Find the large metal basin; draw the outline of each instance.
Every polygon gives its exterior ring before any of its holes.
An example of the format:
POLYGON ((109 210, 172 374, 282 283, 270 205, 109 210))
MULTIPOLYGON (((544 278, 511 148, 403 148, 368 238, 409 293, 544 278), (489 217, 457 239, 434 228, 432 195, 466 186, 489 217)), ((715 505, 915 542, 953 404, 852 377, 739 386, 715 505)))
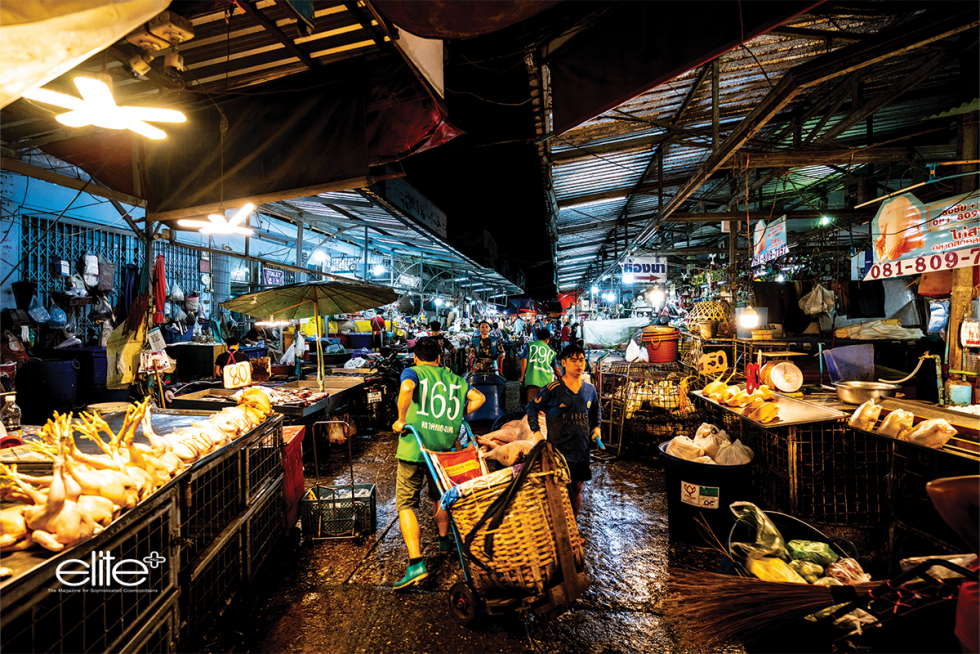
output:
POLYGON ((838 398, 846 404, 859 405, 873 399, 880 400, 886 397, 894 397, 901 386, 881 382, 861 381, 837 382, 836 387, 838 398))

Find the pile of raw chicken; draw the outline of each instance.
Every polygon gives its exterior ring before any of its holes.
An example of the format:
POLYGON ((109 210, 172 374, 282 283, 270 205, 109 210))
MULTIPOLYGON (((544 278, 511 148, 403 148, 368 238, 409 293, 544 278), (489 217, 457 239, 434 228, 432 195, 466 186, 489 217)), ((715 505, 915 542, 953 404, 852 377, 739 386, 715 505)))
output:
POLYGON ((743 416, 760 423, 768 423, 778 417, 779 407, 769 402, 775 399, 775 395, 768 385, 762 385, 750 392, 736 385, 729 386, 726 382, 719 379, 706 385, 702 392, 704 397, 733 408, 744 408, 743 416))
MULTIPOLYGON (((509 421, 496 430, 484 435, 477 435, 477 441, 480 446, 480 456, 485 459, 493 460, 509 468, 520 461, 522 457, 530 452, 540 439, 534 436, 529 426, 528 419, 525 415, 522 419, 509 421)), ((538 420, 542 438, 547 439, 547 427, 545 413, 538 411, 538 420)))
MULTIPOLYGON (((14 467, 0 466, 0 496, 5 502, 0 514, 0 552, 23 550, 38 545, 52 551, 62 551, 99 533, 122 513, 132 508, 169 482, 192 463, 235 440, 263 422, 273 412, 267 395, 257 392, 243 394, 238 406, 227 408, 208 418, 166 435, 157 435, 151 426, 149 401, 129 407, 117 433, 98 414, 82 413, 77 419, 56 413, 40 431, 38 440, 28 444, 31 449, 53 459, 51 476, 36 477, 20 473, 14 467), (100 455, 86 454, 77 448, 74 435, 76 431, 103 451, 100 455), (133 442, 140 425, 148 444, 133 442)), ((10 575, 10 570, 0 569, 0 576, 10 575)))

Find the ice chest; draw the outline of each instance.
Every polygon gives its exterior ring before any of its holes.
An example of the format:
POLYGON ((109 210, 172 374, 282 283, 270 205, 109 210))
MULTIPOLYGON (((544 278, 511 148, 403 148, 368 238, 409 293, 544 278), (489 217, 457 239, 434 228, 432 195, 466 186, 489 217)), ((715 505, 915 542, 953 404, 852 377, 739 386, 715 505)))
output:
POLYGON ((300 503, 301 521, 304 534, 308 537, 341 536, 350 534, 354 531, 364 534, 370 534, 376 532, 376 492, 374 484, 355 484, 353 501, 351 495, 351 484, 344 485, 312 487, 304 496, 300 503), (313 497, 314 492, 319 494, 319 501, 313 497))

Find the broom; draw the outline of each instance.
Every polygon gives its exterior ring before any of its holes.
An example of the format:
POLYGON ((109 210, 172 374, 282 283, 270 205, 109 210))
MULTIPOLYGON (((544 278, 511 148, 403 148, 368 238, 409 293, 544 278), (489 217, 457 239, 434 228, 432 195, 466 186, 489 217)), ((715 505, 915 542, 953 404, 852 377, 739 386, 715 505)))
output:
MULTIPOLYGON (((669 595, 664 601, 664 608, 667 614, 689 633, 684 636, 691 643, 707 643, 740 638, 781 626, 830 606, 851 602, 879 584, 871 583, 854 586, 822 586, 807 584, 762 581, 754 577, 725 575, 697 570, 672 569, 668 582, 669 595)), ((714 533, 709 524, 700 515, 695 518, 699 530, 711 548, 720 551, 726 558, 737 563, 714 533)))
POLYGON ((664 602, 664 608, 669 616, 690 632, 686 637, 693 642, 711 642, 739 638, 778 627, 828 607, 852 601, 879 584, 871 583, 858 586, 831 586, 763 581, 755 578, 741 577, 692 570, 676 569, 671 571, 668 583, 669 595, 664 602))

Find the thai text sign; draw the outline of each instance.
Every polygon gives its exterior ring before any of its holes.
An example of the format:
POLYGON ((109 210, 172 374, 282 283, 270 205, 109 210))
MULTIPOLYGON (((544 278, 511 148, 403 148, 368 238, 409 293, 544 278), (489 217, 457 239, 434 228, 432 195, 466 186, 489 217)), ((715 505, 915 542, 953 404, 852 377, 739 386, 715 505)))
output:
POLYGON ((754 267, 778 258, 788 253, 788 248, 786 222, 786 215, 767 225, 764 221, 757 221, 753 238, 753 253, 752 266, 754 267))
POLYGON ((267 268, 263 268, 263 279, 265 285, 284 285, 284 271, 279 269, 267 268))
POLYGON ((891 198, 883 203, 872 223, 871 234, 875 261, 864 279, 869 280, 903 276, 974 265, 979 262, 973 251, 980 253, 980 212, 980 190, 930 203, 923 203, 910 193, 891 198), (972 248, 968 251, 952 252, 972 248))
POLYGON ((632 275, 635 282, 640 283, 644 283, 665 282, 667 275, 667 260, 665 256, 639 256, 635 257, 628 257, 625 262, 620 264, 621 270, 623 275, 632 275))

